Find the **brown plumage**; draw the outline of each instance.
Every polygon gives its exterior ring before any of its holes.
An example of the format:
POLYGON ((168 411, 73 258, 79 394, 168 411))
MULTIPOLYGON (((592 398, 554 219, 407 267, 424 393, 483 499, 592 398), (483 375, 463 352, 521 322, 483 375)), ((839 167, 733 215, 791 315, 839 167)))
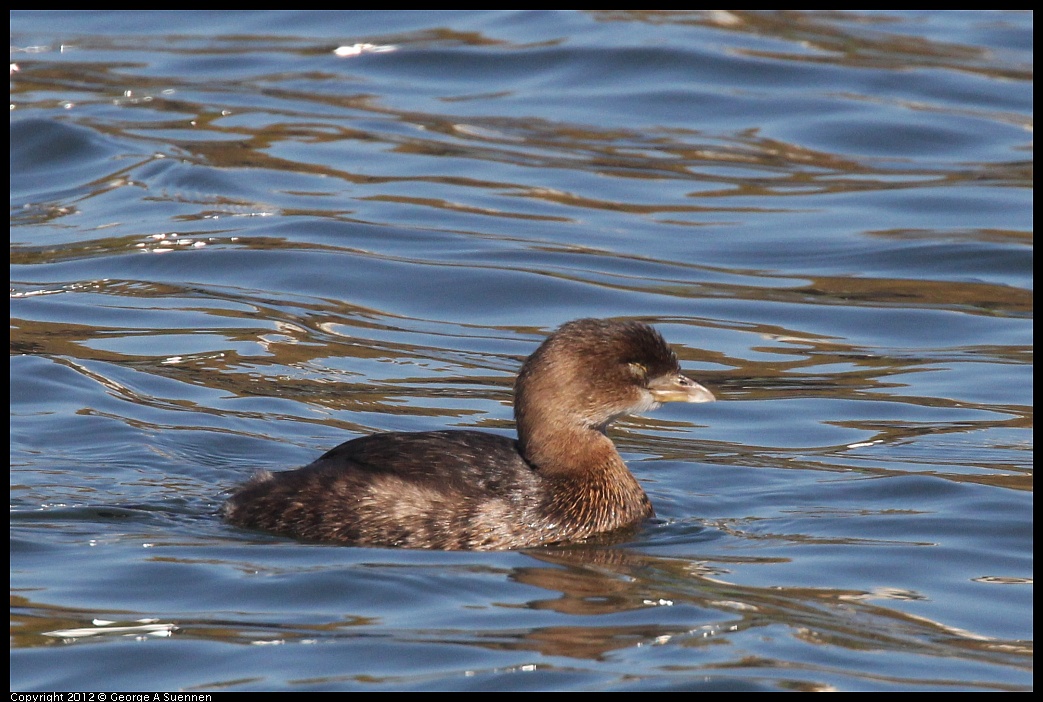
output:
POLYGON ((442 549, 508 549, 579 540, 632 525, 655 514, 649 500, 605 433, 607 426, 622 414, 642 412, 669 401, 706 402, 715 399, 707 389, 682 375, 675 355, 656 331, 643 323, 585 319, 564 324, 526 360, 515 383, 515 413, 519 440, 468 430, 378 434, 342 443, 305 468, 279 473, 261 473, 236 491, 224 506, 224 516, 230 523, 308 540, 346 544, 442 549))

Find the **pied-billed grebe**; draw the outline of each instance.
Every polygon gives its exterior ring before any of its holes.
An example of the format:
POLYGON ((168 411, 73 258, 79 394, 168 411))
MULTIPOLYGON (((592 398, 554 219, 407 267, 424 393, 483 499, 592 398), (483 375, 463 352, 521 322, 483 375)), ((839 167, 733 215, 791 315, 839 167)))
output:
POLYGON ((663 402, 709 402, 715 398, 707 389, 682 375, 676 356, 653 327, 636 322, 584 319, 567 323, 546 339, 523 364, 514 388, 518 441, 478 431, 464 430, 377 434, 344 442, 304 468, 280 473, 262 473, 237 490, 225 505, 224 514, 230 523, 313 541, 360 545, 457 550, 511 549, 578 540, 632 525, 654 514, 651 504, 604 431, 620 415, 653 409, 663 402))

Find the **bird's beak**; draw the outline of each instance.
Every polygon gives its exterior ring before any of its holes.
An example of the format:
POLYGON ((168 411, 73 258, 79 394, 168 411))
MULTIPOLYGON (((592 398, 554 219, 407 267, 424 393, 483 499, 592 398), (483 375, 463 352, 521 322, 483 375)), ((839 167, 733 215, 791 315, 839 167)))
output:
POLYGON ((659 403, 674 402, 683 402, 696 403, 711 402, 715 400, 714 395, 705 387, 683 375, 679 373, 672 375, 668 375, 656 378, 649 382, 648 388, 654 399, 659 403))

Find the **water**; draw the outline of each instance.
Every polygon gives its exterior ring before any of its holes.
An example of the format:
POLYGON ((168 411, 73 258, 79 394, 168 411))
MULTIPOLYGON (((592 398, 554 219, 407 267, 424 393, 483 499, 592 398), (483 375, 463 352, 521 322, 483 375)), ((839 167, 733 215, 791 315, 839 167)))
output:
POLYGON ((1027 12, 14 12, 11 16, 11 690, 829 690, 1028 690, 1032 688, 1032 14, 1027 12), (510 385, 521 361, 557 324, 583 315, 648 319, 673 343, 687 372, 712 388, 721 402, 666 408, 618 423, 611 434, 656 506, 657 519, 621 541, 503 553, 443 553, 308 545, 229 527, 214 516, 226 491, 256 470, 298 467, 345 439, 378 431, 471 427, 511 435, 510 385))

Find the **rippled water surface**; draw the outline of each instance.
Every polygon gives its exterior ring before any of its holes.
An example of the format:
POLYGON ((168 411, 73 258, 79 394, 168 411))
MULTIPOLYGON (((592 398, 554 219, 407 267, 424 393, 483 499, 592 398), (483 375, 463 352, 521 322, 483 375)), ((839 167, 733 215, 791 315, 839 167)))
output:
POLYGON ((1032 14, 1027 12, 50 12, 11 12, 11 689, 16 690, 476 689, 1027 690, 1032 688, 1032 14), (656 507, 658 518, 624 539, 511 553, 428 552, 311 545, 233 528, 215 516, 226 491, 257 470, 298 467, 343 440, 380 431, 469 427, 512 435, 511 384, 522 359, 559 323, 582 316, 647 319, 674 345, 685 369, 719 396, 713 405, 675 405, 618 423, 611 434, 656 507))

